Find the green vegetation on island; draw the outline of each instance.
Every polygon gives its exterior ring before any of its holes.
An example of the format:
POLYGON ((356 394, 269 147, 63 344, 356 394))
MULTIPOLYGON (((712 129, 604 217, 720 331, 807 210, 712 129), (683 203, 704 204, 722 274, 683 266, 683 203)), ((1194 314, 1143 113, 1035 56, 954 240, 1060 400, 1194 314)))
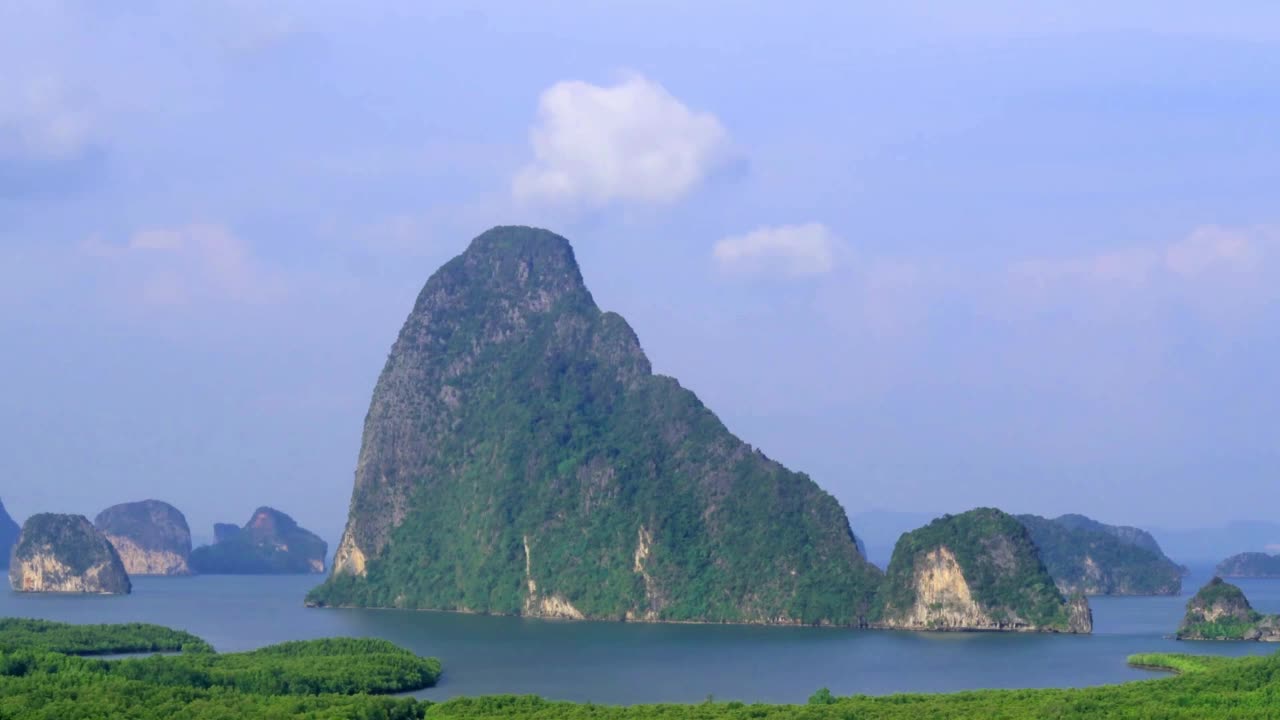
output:
POLYGON ((204 641, 184 633, 146 625, 80 626, 22 620, 0 620, 0 718, 72 719, 113 717, 148 718, 281 718, 302 716, 320 718, 420 718, 426 705, 410 698, 378 697, 433 687, 442 668, 437 659, 418 657, 383 640, 342 638, 284 643, 245 653, 215 654, 204 641), (184 651, 180 654, 107 660, 77 656, 87 654, 130 653, 140 651, 184 651))
POLYGON ((330 580, 308 597, 314 605, 437 609, 568 618, 857 625, 863 622, 881 573, 862 556, 840 504, 805 475, 789 470, 738 439, 695 396, 671 378, 654 375, 633 331, 619 315, 600 311, 584 284, 568 240, 543 230, 504 226, 486 232, 429 278, 390 353, 375 390, 366 420, 346 532, 330 580))
POLYGON ((895 628, 952 630, 981 629, 1062 632, 1091 632, 1092 622, 1086 599, 1078 595, 1069 599, 1060 592, 1045 567, 1026 528, 1016 518, 994 508, 981 508, 957 515, 947 515, 901 537, 896 546, 871 619, 873 625, 895 628))
POLYGON ((118 553, 106 537, 81 515, 42 513, 27 518, 13 552, 9 570, 11 587, 22 592, 41 592, 123 594, 131 593, 131 582, 118 553))
POLYGON ((214 528, 218 539, 215 544, 199 547, 191 553, 190 565, 195 572, 205 574, 302 574, 323 572, 328 544, 313 533, 301 527, 287 514, 268 507, 260 507, 242 528, 220 523, 214 528))
MULTIPOLYGON (((181 717, 193 720, 277 718, 400 720, 431 718, 442 720, 849 720, 911 720, 927 718, 1014 720, 1024 718, 1164 718, 1170 720, 1217 717, 1256 720, 1275 717, 1276 698, 1280 696, 1280 655, 1234 659, 1161 654, 1131 656, 1131 665, 1173 671, 1174 676, 1109 686, 1072 689, 985 690, 940 694, 838 697, 819 690, 803 705, 772 705, 735 702, 620 706, 551 701, 531 696, 493 696, 436 702, 371 694, 404 692, 434 684, 440 673, 439 661, 416 657, 383 641, 338 639, 284 644, 249 653, 218 655, 208 651, 128 660, 99 660, 50 651, 49 645, 0 646, 0 717, 18 720, 83 720, 120 716, 142 720, 181 717)), ((81 647, 106 647, 137 632, 94 625, 81 631, 61 630, 81 647), (79 637, 78 632, 101 633, 101 638, 79 637)), ((126 639, 115 649, 128 650, 126 639)))
POLYGON ((1254 610, 1239 587, 1215 577, 1199 591, 1187 604, 1187 611, 1175 637, 1181 640, 1219 640, 1280 641, 1280 615, 1264 615, 1254 610))
POLYGON ((1183 568, 1165 556, 1154 539, 1146 532, 1136 528, 1105 525, 1080 515, 1065 515, 1052 519, 1031 515, 1021 515, 1017 518, 1026 527, 1038 548, 1042 560, 1061 591, 1066 594, 1079 593, 1087 595, 1175 595, 1181 592, 1183 568))
POLYGON ((118 552, 129 575, 179 575, 188 573, 192 545, 189 527, 184 515, 170 504, 155 499, 116 505, 101 512, 94 520, 95 526, 103 532, 118 552))
POLYGON ((205 641, 189 633, 160 626, 140 623, 101 625, 81 625, 22 618, 0 618, 0 652, 37 651, 79 655, 89 655, 157 652, 197 652, 212 650, 205 641))
POLYGON ((21 531, 20 527, 7 512, 2 500, 0 500, 0 568, 8 568, 11 553, 21 531))
POLYGON ((1221 577, 1238 578, 1280 578, 1280 555, 1274 555, 1258 552, 1246 552, 1229 557, 1217 565, 1216 574, 1221 577))

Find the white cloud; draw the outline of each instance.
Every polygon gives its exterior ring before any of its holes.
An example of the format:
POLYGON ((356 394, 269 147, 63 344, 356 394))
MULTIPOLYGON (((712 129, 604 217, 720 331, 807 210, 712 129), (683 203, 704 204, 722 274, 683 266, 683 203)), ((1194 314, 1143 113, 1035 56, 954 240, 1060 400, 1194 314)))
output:
POLYGON ((108 243, 95 236, 81 244, 82 253, 103 263, 102 269, 133 299, 148 305, 184 305, 197 300, 209 300, 254 303, 267 301, 283 293, 283 284, 279 278, 263 269, 253 258, 247 244, 224 227, 218 225, 194 224, 175 228, 148 229, 135 233, 123 244, 108 243))
POLYGON ((616 85, 602 87, 579 81, 559 82, 541 93, 537 122, 530 133, 535 160, 516 175, 512 191, 518 200, 601 206, 616 201, 660 204, 672 202, 691 191, 728 158, 728 134, 714 114, 692 111, 658 84, 634 74, 616 85))
POLYGON ((716 243, 712 255, 720 269, 731 272, 756 273, 775 272, 790 276, 801 276, 827 273, 833 269, 840 240, 822 223, 761 227, 743 235, 724 238, 716 243))
POLYGON ((1251 271, 1258 267, 1261 259, 1262 246, 1268 242, 1270 233, 1264 228, 1227 228, 1219 226, 1204 226, 1198 228, 1185 239, 1170 246, 1165 253, 1165 265, 1171 272, 1185 276, 1193 276, 1220 269, 1241 272, 1251 271))
POLYGON ((1161 282, 1189 282, 1208 279, 1221 273, 1228 273, 1238 276, 1262 270, 1269 249, 1280 241, 1280 234, 1270 227, 1228 227, 1207 225, 1196 228, 1183 239, 1161 246, 1121 248, 1078 257, 1025 260, 1012 265, 1013 277, 1047 287, 1065 281, 1086 281, 1113 287, 1141 288, 1161 282))
POLYGON ((83 103, 74 98, 64 85, 51 76, 23 78, 0 92, 0 161, 19 161, 57 162, 75 159, 91 145, 93 138, 93 118, 83 103))

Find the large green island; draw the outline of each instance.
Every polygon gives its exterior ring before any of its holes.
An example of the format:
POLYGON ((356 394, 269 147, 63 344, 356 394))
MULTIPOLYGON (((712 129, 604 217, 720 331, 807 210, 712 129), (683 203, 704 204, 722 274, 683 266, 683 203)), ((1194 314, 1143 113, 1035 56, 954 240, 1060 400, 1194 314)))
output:
POLYGON ((399 695, 434 685, 442 673, 439 660, 422 658, 382 640, 338 638, 282 644, 244 653, 218 654, 198 636, 147 624, 80 626, 34 620, 0 619, 0 717, 16 720, 86 720, 116 716, 142 720, 180 717, 194 720, 276 718, 399 720, 430 718, 461 720, 540 720, 589 718, 593 720, 733 720, 762 719, 901 720, 927 718, 1011 720, 1015 718, 1164 718, 1172 720, 1225 717, 1247 720, 1273 718, 1280 686, 1280 655, 1235 659, 1186 655, 1141 655, 1130 658, 1131 664, 1178 673, 1165 678, 1082 689, 984 690, 945 694, 836 697, 820 689, 804 705, 771 705, 734 702, 615 706, 550 701, 531 696, 493 696, 433 702, 399 695), (93 655, 134 652, 180 653, 119 660, 95 659, 93 655))
POLYGON ((581 619, 863 625, 882 573, 862 556, 842 506, 807 476, 781 465, 733 435, 697 397, 672 378, 654 374, 636 335, 621 316, 600 310, 587 288, 568 240, 547 230, 499 226, 480 235, 428 279, 392 348, 373 393, 357 464, 348 522, 329 581, 309 596, 312 605, 423 609, 581 619))

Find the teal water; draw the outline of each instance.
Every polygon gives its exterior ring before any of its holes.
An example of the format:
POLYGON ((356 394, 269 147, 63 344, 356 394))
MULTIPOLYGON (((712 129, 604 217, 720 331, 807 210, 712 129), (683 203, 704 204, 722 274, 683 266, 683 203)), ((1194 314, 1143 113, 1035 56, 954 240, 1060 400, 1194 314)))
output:
MULTIPOLYGON (((442 660, 446 671, 439 686, 418 695, 429 698, 498 693, 537 694, 548 698, 620 704, 647 702, 697 702, 706 699, 802 703, 817 687, 828 687, 837 694, 1093 685, 1153 677, 1151 673, 1126 667, 1125 658, 1135 652, 1168 651, 1233 655, 1270 653, 1280 648, 1260 643, 1180 643, 1166 638, 1180 620, 1187 598, 1092 598, 1096 634, 1088 636, 917 633, 836 629, 551 621, 410 611, 308 609, 301 602, 318 577, 207 576, 186 578, 136 578, 133 595, 120 597, 33 595, 0 592, 0 616, 36 617, 69 622, 150 622, 185 629, 209 640, 220 651, 246 650, 281 641, 343 635, 380 637, 442 660)), ((1259 611, 1280 613, 1280 580, 1238 581, 1259 611)), ((1204 582, 1206 573, 1195 573, 1184 586, 1191 593, 1204 582)))

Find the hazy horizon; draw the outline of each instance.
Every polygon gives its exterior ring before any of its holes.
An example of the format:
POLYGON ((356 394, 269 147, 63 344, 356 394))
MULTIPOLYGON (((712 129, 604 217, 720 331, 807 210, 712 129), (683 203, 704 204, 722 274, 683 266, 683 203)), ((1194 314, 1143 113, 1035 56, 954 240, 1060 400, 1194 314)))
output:
POLYGON ((1272 518, 1280 497, 1280 384, 1273 370, 1280 345, 1280 88, 1263 69, 1280 56, 1280 4, 1232 2, 1235 12, 1142 1, 1119 8, 1092 0, 1054 11, 994 0, 947 8, 640 4, 611 7, 302 3, 115 6, 81 2, 21 2, 0 8, 0 62, 19 71, 0 90, 0 336, 8 341, 0 371, 0 497, 16 518, 47 510, 93 514, 116 502, 160 498, 182 509, 197 535, 270 504, 333 541, 344 525, 368 396, 399 328, 428 276, 492 224, 544 226, 570 239, 596 303, 628 320, 658 373, 675 376, 744 440, 829 490, 848 511, 957 512, 983 505, 1050 516, 1071 512, 1138 527, 1201 528, 1272 518))

